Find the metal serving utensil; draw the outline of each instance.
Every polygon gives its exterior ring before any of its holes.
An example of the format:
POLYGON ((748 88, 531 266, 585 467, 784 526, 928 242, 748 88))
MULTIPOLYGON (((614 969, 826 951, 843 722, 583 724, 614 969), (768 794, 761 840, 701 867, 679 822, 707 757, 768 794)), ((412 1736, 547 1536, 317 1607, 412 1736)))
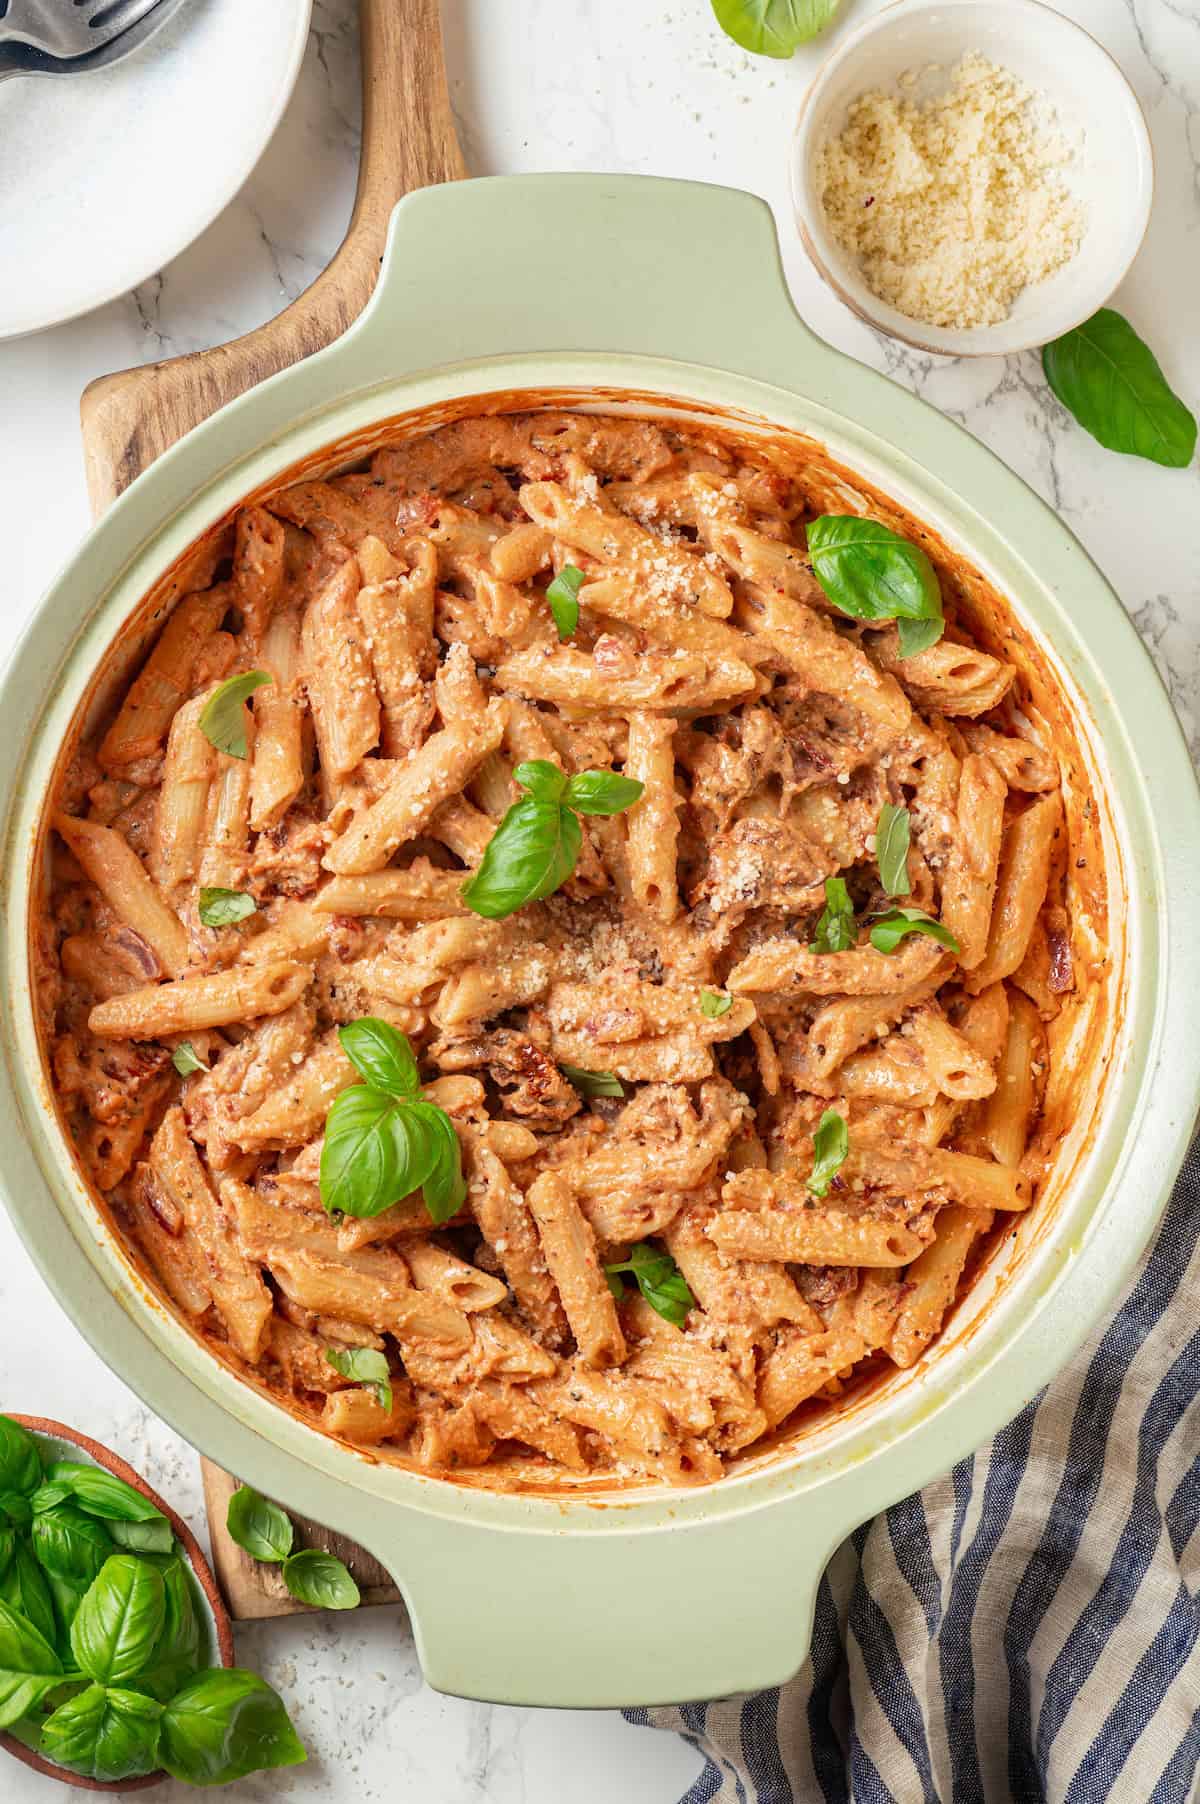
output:
POLYGON ((13 39, 60 59, 71 59, 85 55, 114 39, 158 5, 158 0, 64 0, 8 0, 8 5, 0 25, 0 44, 13 39))
POLYGON ((84 52, 67 56, 42 50, 24 36, 6 35, 12 27, 15 7, 32 7, 43 17, 53 4, 61 8, 64 0, 11 0, 8 16, 0 21, 0 82, 15 75, 70 75, 86 73, 111 65, 132 53, 154 35, 182 6, 185 0, 115 0, 101 6, 98 0, 88 0, 88 16, 98 18, 97 35, 89 35, 84 52), (114 17, 125 20, 114 33, 109 28, 114 17))

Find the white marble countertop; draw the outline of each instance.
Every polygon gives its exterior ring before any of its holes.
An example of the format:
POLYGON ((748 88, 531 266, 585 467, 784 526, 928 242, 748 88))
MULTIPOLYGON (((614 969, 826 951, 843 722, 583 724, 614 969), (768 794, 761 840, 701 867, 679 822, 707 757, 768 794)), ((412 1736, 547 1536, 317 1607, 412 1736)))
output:
MULTIPOLYGON (((1105 452, 1066 417, 1046 389, 1036 356, 952 362, 905 352, 858 323, 822 285, 798 246, 787 199, 787 144, 804 86, 836 31, 786 64, 747 57, 718 32, 705 0, 446 0, 447 54, 460 133, 473 174, 560 168, 644 171, 718 181, 763 193, 775 208, 794 296, 806 320, 832 343, 892 375, 968 426, 1057 508, 1113 583, 1161 666, 1195 749, 1200 755, 1200 468, 1175 473, 1105 452)), ((3 450, 0 532, 8 572, 0 618, 0 653, 6 650, 88 522, 76 414, 80 390, 94 374, 222 341, 270 316, 314 277, 336 247, 349 213, 356 171, 358 99, 354 0, 316 0, 312 39, 297 91, 281 128, 243 193, 191 249, 134 294, 81 321, 0 348, 3 450)), ((428 1804, 597 1804, 669 1804, 685 1790, 700 1762, 682 1742, 625 1725, 616 1713, 559 1713, 487 1707, 438 1696, 423 1686, 402 1612, 385 1608, 350 1618, 298 1618, 239 1630, 240 1657, 281 1688, 312 1751, 308 1767, 235 1785, 225 1796, 248 1801, 283 1795, 318 1804, 412 1796, 428 1804)), ((1196 330, 1200 235, 1200 7, 1197 0, 1061 0, 1118 58, 1146 109, 1157 162, 1157 198, 1147 242, 1115 302, 1150 341, 1174 385, 1195 408, 1200 395, 1200 332, 1196 330)), ((68 1419, 120 1450, 199 1525, 202 1517, 196 1455, 97 1362, 41 1284, 8 1222, 0 1217, 0 1405, 68 1419)), ((14 1804, 50 1798, 51 1783, 6 1763, 0 1793, 14 1804)), ((846 4, 842 32, 875 8, 876 0, 846 4)), ((176 1804, 184 1790, 171 1786, 155 1795, 176 1804)))

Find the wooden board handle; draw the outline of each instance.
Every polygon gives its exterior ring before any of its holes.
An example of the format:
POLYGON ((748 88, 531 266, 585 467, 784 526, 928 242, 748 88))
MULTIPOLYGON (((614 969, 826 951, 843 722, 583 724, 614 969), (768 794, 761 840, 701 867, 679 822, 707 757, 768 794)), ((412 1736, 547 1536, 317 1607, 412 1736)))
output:
POLYGON ((407 191, 465 175, 448 96, 441 39, 439 0, 360 0, 363 85, 362 151, 355 205, 345 239, 331 263, 310 287, 274 319, 226 345, 99 378, 87 387, 81 401, 87 483, 93 514, 97 517, 149 463, 199 422, 257 382, 302 359, 337 338, 360 313, 374 288, 391 209, 407 191))

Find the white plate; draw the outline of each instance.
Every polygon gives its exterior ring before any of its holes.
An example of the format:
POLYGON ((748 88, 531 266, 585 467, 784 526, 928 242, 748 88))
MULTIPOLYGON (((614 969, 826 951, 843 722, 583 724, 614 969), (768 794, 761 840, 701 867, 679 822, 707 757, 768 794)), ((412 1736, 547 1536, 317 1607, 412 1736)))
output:
POLYGON ((225 207, 252 171, 279 121, 296 81, 307 37, 312 0, 191 0, 150 42, 117 65, 71 78, 23 76, 0 83, 0 144, 4 168, 0 193, 0 339, 20 336, 84 314, 134 287, 179 254, 225 207))

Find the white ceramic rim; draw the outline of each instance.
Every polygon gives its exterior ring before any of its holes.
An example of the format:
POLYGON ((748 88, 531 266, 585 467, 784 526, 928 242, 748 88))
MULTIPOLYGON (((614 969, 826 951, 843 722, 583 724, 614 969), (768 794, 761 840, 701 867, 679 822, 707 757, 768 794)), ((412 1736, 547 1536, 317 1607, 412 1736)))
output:
MULTIPOLYGON (((308 40, 313 0, 290 0, 294 10, 291 39, 277 86, 260 115, 261 130, 247 146, 245 155, 218 186, 205 192, 189 210, 184 206, 170 216, 175 226, 147 254, 148 261, 133 260, 117 275, 105 279, 64 310, 41 317, 28 317, 8 326, 0 324, 0 342, 15 340, 79 319, 132 291, 183 253, 234 200, 259 163, 280 122, 295 89, 308 40)), ((27 80, 52 81, 69 94, 70 77, 28 75, 27 80)), ((76 79, 103 78, 104 69, 76 79)))
MULTIPOLYGON (((953 491, 918 465, 898 475, 904 457, 863 427, 793 393, 742 376, 630 354, 524 353, 381 383, 346 396, 217 471, 131 560, 60 661, 55 688, 36 730, 35 744, 58 746, 104 652, 161 572, 229 507, 303 458, 399 414, 463 396, 518 389, 617 387, 715 405, 818 437, 832 455, 907 504, 994 581, 1048 653, 1076 709, 1098 789, 1113 806, 1121 848, 1153 841, 1154 862, 1130 879, 1126 1006, 1096 1131, 1035 1253, 1001 1288, 978 1331, 941 1345, 867 1408, 836 1415, 763 1465, 693 1490, 648 1489, 622 1494, 513 1495, 469 1488, 371 1461, 297 1420, 229 1372, 136 1283, 66 1153, 41 1068, 24 959, 30 859, 16 850, 34 845, 45 785, 27 785, 11 822, 15 877, 7 929, 9 968, 26 974, 10 1001, 23 1072, 40 1105, 24 1124, 45 1177, 89 1261, 158 1348, 228 1416, 306 1465, 335 1471, 360 1490, 439 1517, 536 1532, 623 1533, 738 1515, 818 1487, 876 1455, 892 1454, 933 1415, 976 1401, 979 1440, 1011 1412, 986 1403, 987 1374, 1019 1335, 1029 1346, 1027 1393, 1062 1363, 1070 1336, 1059 1321, 1039 1335, 1038 1322, 1059 1281, 1079 1255, 1120 1239, 1117 1192, 1149 1122, 1173 1144, 1180 1129, 1159 1066, 1168 1011, 1164 936, 1153 898, 1166 881, 1146 783, 1126 728, 1076 626, 1015 551, 978 515, 967 537, 947 519, 934 496, 953 491), (1022 598, 1038 591, 1038 610, 1058 615, 1054 637, 1033 625, 1022 598)), ((1093 1318, 1124 1282, 1130 1263, 1116 1253, 1093 1291, 1093 1318)), ((925 1477, 945 1464, 933 1455, 925 1477)))
POLYGON ((996 10, 1013 16, 1013 30, 1020 30, 1020 14, 1049 15, 1111 66, 1114 93, 1122 94, 1127 120, 1139 148, 1139 210, 1129 225, 1124 253, 1078 309, 1065 313, 1052 332, 1037 332, 1035 314, 1018 330, 1010 320, 962 331, 939 327, 904 314, 880 298, 852 270, 826 228, 819 199, 812 193, 808 177, 815 151, 817 100, 833 76, 856 58, 866 42, 894 25, 897 13, 942 12, 981 6, 989 0, 894 0, 853 31, 823 62, 804 95, 789 147, 789 185, 796 224, 805 252, 824 281, 859 318, 889 337, 920 350, 944 356, 972 357, 1010 354, 1035 349, 1082 323, 1108 302, 1126 276, 1143 244, 1151 217, 1155 184, 1155 165, 1150 135, 1138 96, 1111 52, 1087 28, 1039 0, 991 0, 996 10))

